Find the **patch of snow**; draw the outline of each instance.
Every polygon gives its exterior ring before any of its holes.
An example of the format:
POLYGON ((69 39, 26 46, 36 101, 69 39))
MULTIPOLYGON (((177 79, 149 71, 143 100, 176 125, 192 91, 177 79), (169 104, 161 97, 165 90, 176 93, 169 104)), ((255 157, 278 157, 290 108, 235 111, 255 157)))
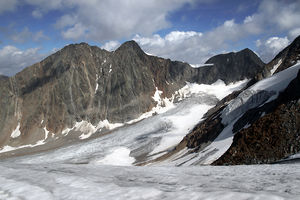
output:
POLYGON ((252 124, 247 124, 242 128, 245 129, 246 129, 250 127, 251 125, 252 124))
POLYGON ((127 124, 131 124, 142 120, 152 116, 155 114, 160 114, 165 112, 175 107, 174 103, 173 105, 174 97, 174 96, 171 98, 170 99, 166 98, 161 98, 162 91, 158 90, 157 86, 153 97, 152 98, 156 103, 157 101, 157 105, 151 109, 151 111, 144 113, 141 115, 136 119, 131 120, 125 123, 127 124))
POLYGON ((73 128, 67 128, 62 131, 62 135, 67 136, 68 134, 73 128))
POLYGON ((44 119, 43 119, 40 124, 42 125, 44 121, 44 119))
POLYGON ((112 71, 112 64, 110 64, 109 68, 110 66, 109 73, 113 72, 112 71))
POLYGON ((291 159, 300 159, 300 153, 299 153, 292 155, 287 158, 291 159))
POLYGON ((46 127, 43 128, 45 136, 44 140, 46 140, 48 138, 49 132, 46 127))
POLYGON ((92 124, 88 122, 83 120, 84 121, 78 122, 77 121, 74 127, 76 132, 77 131, 83 132, 81 133, 83 134, 79 136, 80 139, 84 139, 88 138, 94 133, 97 131, 96 127, 92 125, 92 124))
POLYGON ((288 85, 297 75, 297 73, 300 68, 300 64, 297 64, 287 69, 275 74, 272 76, 262 80, 258 82, 246 90, 239 94, 237 98, 230 102, 222 112, 222 123, 225 125, 230 123, 230 122, 250 109, 271 101, 277 98, 280 92, 284 90, 288 85))
POLYGON ((146 54, 150 56, 155 56, 155 55, 147 52, 143 52, 146 54))
POLYGON ((16 150, 26 148, 30 147, 28 148, 30 148, 38 146, 43 145, 45 144, 45 140, 43 139, 38 141, 34 144, 31 144, 23 145, 15 147, 9 146, 7 145, 3 147, 0 151, 0 153, 2 153, 16 150))
POLYGON ((102 65, 106 63, 107 61, 105 58, 104 61, 100 64, 102 65))
POLYGON ((112 130, 116 128, 125 125, 121 123, 111 123, 106 119, 102 121, 101 121, 95 126, 92 124, 86 121, 76 122, 75 127, 74 125, 75 131, 79 131, 83 133, 78 137, 81 139, 86 139, 88 138, 97 131, 101 131, 101 129, 105 128, 109 130, 112 130))
POLYGON ((96 162, 99 164, 107 165, 124 166, 128 166, 133 165, 131 164, 135 162, 135 158, 131 157, 130 154, 130 149, 129 149, 125 147, 117 147, 117 148, 113 150, 110 154, 107 155, 102 159, 96 162))
POLYGON ((95 95, 97 91, 99 86, 98 84, 99 76, 100 75, 96 74, 96 85, 94 93, 95 95))
POLYGON ((21 135, 20 128, 20 124, 19 122, 16 128, 11 134, 11 138, 16 138, 20 136, 21 135))
POLYGON ((162 91, 158 90, 157 86, 156 89, 156 90, 153 97, 152 97, 154 100, 155 101, 158 103, 160 103, 161 99, 160 95, 163 93, 162 91))
POLYGON ((281 59, 276 63, 278 64, 274 65, 274 66, 270 71, 272 76, 274 73, 282 63, 282 59, 281 59))
POLYGON ((96 129, 101 129, 105 128, 109 130, 112 130, 116 128, 120 127, 124 125, 123 123, 111 123, 106 119, 104 120, 99 122, 97 126, 96 125, 96 129))
POLYGON ((208 66, 214 66, 214 64, 210 63, 206 64, 188 64, 193 68, 198 68, 208 66))

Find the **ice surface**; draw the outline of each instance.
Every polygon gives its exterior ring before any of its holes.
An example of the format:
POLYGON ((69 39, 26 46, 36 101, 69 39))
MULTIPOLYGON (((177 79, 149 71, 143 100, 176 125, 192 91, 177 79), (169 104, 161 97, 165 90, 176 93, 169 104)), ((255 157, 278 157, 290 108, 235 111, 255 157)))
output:
POLYGON ((126 200, 149 199, 153 200, 160 199, 172 200, 177 199, 230 200, 234 199, 245 200, 267 200, 299 199, 300 195, 300 169, 299 164, 279 165, 232 166, 218 167, 210 166, 188 167, 130 167, 106 166, 87 164, 60 164, 22 165, 8 161, 0 164, 0 196, 2 199, 47 200, 62 199, 79 200, 85 199, 92 200, 104 200, 113 199, 126 200))

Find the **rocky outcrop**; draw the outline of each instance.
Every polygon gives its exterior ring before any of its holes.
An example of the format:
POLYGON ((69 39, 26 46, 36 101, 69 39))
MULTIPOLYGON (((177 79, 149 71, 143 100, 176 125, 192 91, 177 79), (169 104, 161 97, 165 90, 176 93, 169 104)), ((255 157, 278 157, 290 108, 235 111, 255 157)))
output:
MULTIPOLYGON (((25 69, 14 76, 6 79, 0 87, 0 146, 7 145, 18 146, 24 144, 31 144, 47 136, 48 131, 58 137, 64 136, 63 131, 74 126, 75 123, 83 120, 95 126, 101 121, 106 119, 112 123, 129 121, 152 109, 157 104, 152 97, 157 90, 162 91, 161 98, 169 97, 188 82, 211 83, 218 79, 222 79, 227 76, 222 74, 225 68, 221 64, 211 67, 192 68, 186 63, 179 62, 148 55, 143 52, 136 42, 129 41, 120 46, 115 52, 109 52, 85 43, 69 45, 40 62, 25 69), (15 137, 11 137, 12 132, 18 133, 15 137)), ((239 53, 231 54, 231 59, 241 61, 239 65, 235 65, 234 69, 238 68, 242 69, 245 63, 254 67, 245 69, 252 71, 226 80, 226 82, 239 80, 253 77, 261 63, 249 50, 241 53, 248 59, 244 61, 240 60, 239 53)))
POLYGON ((230 52, 232 53, 218 55, 213 57, 206 61, 206 64, 213 64, 213 66, 208 66, 203 70, 206 70, 206 75, 208 82, 215 82, 217 78, 222 79, 225 83, 229 83, 234 81, 237 79, 241 80, 250 77, 254 77, 260 72, 261 72, 265 64, 261 60, 255 53, 250 50, 248 48, 236 53, 230 52), (219 74, 219 77, 216 77, 215 74, 219 74))
POLYGON ((299 70, 298 75, 280 95, 277 99, 261 107, 250 110, 236 123, 235 129, 238 130, 235 135, 231 146, 226 153, 221 156, 218 160, 213 163, 215 165, 250 164, 271 163, 279 160, 296 153, 300 152, 300 72, 299 70), (252 124, 250 127, 242 129, 239 125, 246 120, 252 124), (262 113, 266 113, 264 116, 260 117, 262 113))

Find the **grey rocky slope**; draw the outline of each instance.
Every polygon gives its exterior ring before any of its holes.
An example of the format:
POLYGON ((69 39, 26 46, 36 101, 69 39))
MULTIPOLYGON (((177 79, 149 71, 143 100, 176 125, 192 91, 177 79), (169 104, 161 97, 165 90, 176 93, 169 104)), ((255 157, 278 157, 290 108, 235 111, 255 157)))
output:
MULTIPOLYGON (((43 140, 48 141, 48 132, 59 138, 64 136, 64 130, 74 127, 75 123, 83 120, 96 126, 99 122, 107 119, 110 123, 125 122, 137 118, 143 113, 149 111, 157 104, 152 97, 158 89, 162 91, 161 98, 170 98, 174 93, 188 82, 211 83, 223 77, 224 66, 218 64, 212 67, 191 68, 187 63, 179 62, 148 55, 143 52, 136 42, 130 41, 120 46, 116 51, 111 52, 83 43, 67 46, 44 60, 25 69, 14 76, 1 82, 0 91, 0 148, 5 145, 14 146, 29 144, 34 144, 38 141, 43 140)), ((263 68, 263 64, 253 52, 246 50, 233 54, 228 54, 233 63, 239 63, 231 71, 237 75, 223 81, 229 82, 236 81, 246 78, 251 79, 263 68), (242 68, 246 62, 249 71, 234 69, 242 68)), ((73 131, 71 135, 79 135, 81 130, 73 131)), ((229 71, 231 66, 226 66, 229 71)))

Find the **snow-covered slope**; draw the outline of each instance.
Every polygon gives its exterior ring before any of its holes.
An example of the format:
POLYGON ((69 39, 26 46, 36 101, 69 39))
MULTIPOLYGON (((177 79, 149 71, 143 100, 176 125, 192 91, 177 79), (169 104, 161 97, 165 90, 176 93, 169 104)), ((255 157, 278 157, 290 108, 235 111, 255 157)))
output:
MULTIPOLYGON (((217 112, 211 117, 207 119, 197 127, 188 135, 184 139, 177 147, 174 153, 170 153, 168 157, 160 159, 156 164, 163 165, 170 165, 170 163, 178 166, 203 165, 207 165, 211 164, 220 158, 229 148, 232 144, 235 133, 241 130, 246 129, 252 125, 253 121, 251 115, 247 122, 247 117, 243 116, 250 110, 259 108, 272 101, 278 98, 278 95, 287 88, 291 81, 295 79, 300 68, 300 63, 295 65, 270 77, 260 81, 242 92, 235 98, 228 103, 219 113, 217 112), (213 138, 211 135, 213 134, 217 135, 213 138), (197 145, 193 145, 195 142, 197 145)), ((265 115, 265 112, 261 111, 254 117, 256 120, 265 115)), ((270 160, 270 161, 274 160, 273 158, 267 159, 266 157, 266 161, 270 160)), ((272 141, 271 137, 266 139, 272 141)), ((239 152, 239 154, 243 154, 246 152, 239 152)), ((281 136, 273 136, 277 138, 281 136)), ((279 148, 285 148, 284 146, 279 148)))
POLYGON ((222 113, 222 122, 225 126, 241 115, 247 111, 252 108, 263 105, 263 103, 269 102, 277 98, 279 93, 285 89, 292 80, 296 77, 298 72, 300 68, 300 63, 289 68, 259 82, 244 91, 226 107, 222 113))

